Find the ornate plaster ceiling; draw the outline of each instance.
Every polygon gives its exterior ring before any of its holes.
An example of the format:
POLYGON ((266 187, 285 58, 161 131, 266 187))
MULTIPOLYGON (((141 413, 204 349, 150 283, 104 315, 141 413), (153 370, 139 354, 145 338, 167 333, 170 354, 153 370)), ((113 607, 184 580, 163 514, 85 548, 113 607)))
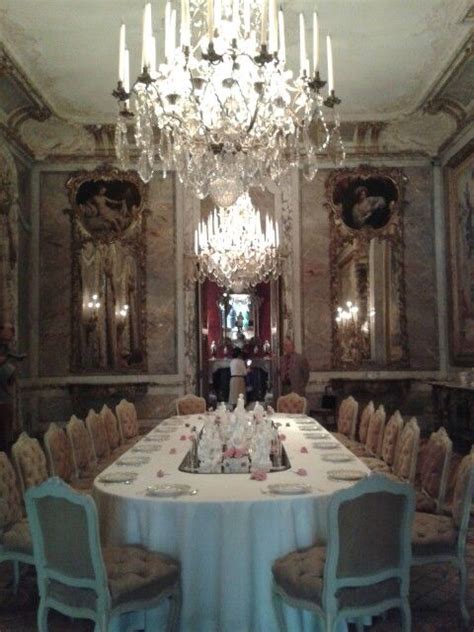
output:
MULTIPOLYGON (((318 9, 322 32, 330 31, 333 37, 337 93, 343 98, 342 114, 346 120, 392 120, 412 112, 421 104, 469 36, 472 25, 468 21, 471 0, 306 0, 283 0, 287 30, 288 57, 291 68, 297 70, 298 48, 297 14, 305 11, 308 25, 314 5, 318 9)), ((132 57, 132 76, 138 71, 143 0, 2 0, 0 7, 0 38, 51 109, 65 120, 84 123, 111 122, 115 115, 115 103, 110 94, 116 80, 118 33, 122 19, 127 24, 129 45, 132 57)), ((153 0, 154 21, 158 39, 162 41, 164 0, 153 0)), ((324 69, 325 55, 323 50, 322 63, 324 69)))

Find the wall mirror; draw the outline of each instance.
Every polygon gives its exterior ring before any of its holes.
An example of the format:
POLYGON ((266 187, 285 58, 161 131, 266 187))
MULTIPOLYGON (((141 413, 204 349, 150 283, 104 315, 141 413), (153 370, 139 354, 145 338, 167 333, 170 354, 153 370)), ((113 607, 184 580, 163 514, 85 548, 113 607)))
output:
POLYGON ((403 220, 403 187, 404 177, 400 170, 378 170, 365 167, 347 169, 331 174, 326 183, 327 206, 330 214, 330 253, 332 328, 332 352, 334 368, 391 368, 408 366, 408 352, 405 303, 403 220))
POLYGON ((132 372, 146 368, 145 285, 146 243, 145 236, 145 215, 143 205, 143 186, 135 173, 104 168, 91 172, 80 172, 70 177, 67 183, 71 208, 67 211, 71 216, 72 236, 72 355, 71 362, 73 370, 84 372, 110 371, 115 372, 132 372))

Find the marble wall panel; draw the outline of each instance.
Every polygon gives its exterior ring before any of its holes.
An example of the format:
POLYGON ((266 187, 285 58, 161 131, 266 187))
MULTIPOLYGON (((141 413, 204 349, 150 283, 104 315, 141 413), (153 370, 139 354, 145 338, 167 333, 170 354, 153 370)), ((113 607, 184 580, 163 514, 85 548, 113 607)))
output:
POLYGON ((307 182, 304 178, 300 178, 301 234, 302 306, 303 340, 303 349, 308 359, 311 371, 319 371, 331 369, 331 322, 330 299, 329 242, 329 229, 328 212, 324 205, 325 189, 324 185, 328 172, 320 170, 312 182, 307 182))
POLYGON ((175 178, 169 175, 165 180, 157 174, 149 184, 147 206, 151 212, 147 219, 147 327, 148 371, 153 374, 177 374, 177 332, 176 277, 176 205, 175 178))
MULTIPOLYGON (((19 350, 26 353, 29 346, 29 334, 31 327, 31 315, 29 307, 30 285, 30 268, 31 264, 30 257, 31 233, 31 170, 17 161, 18 193, 19 208, 18 213, 18 316, 17 346, 19 350)), ((18 366, 20 377, 30 376, 30 366, 31 354, 27 356, 18 366)))
POLYGON ((437 309, 437 297, 433 203, 432 192, 433 188, 431 167, 412 167, 403 169, 407 177, 405 198, 407 202, 404 219, 405 233, 405 266, 407 321, 410 365, 411 369, 437 369, 439 363, 437 309))
POLYGON ((62 211, 70 206, 68 201, 65 183, 68 177, 68 173, 41 172, 40 177, 40 192, 39 209, 40 217, 39 242, 39 376, 57 376, 69 374, 71 335, 70 317, 71 309, 71 236, 70 217, 62 211))

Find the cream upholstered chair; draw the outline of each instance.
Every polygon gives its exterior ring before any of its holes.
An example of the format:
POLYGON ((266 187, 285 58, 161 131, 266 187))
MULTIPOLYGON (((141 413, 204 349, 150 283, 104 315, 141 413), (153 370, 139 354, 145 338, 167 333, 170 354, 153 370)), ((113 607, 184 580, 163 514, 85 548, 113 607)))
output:
POLYGON ((362 412, 359 426, 358 435, 359 442, 362 444, 365 444, 367 437, 368 430, 370 421, 375 411, 375 409, 373 401, 370 401, 366 406, 362 412))
POLYGON ((39 632, 47 632, 48 611, 52 608, 72 617, 94 619, 97 632, 107 632, 115 619, 122 613, 150 608, 167 599, 171 599, 170 629, 174 629, 177 623, 180 604, 180 570, 178 562, 167 556, 135 546, 100 548, 98 517, 94 501, 89 497, 75 492, 61 480, 55 477, 28 492, 25 498, 28 517, 31 529, 40 597, 37 619, 39 632))
POLYGON ((416 510, 423 512, 437 512, 441 510, 445 499, 447 482, 449 472, 452 450, 452 443, 445 429, 442 427, 437 431, 432 433, 429 439, 420 472, 420 485, 421 489, 416 493, 416 510))
POLYGON ((471 454, 464 457, 459 466, 456 474, 452 507, 450 516, 418 512, 415 513, 412 531, 412 565, 417 565, 449 562, 458 568, 460 576, 460 603, 462 616, 466 626, 469 622, 469 614, 466 604, 467 570, 465 555, 465 547, 470 515, 470 511, 474 490, 474 454, 471 450, 471 454))
POLYGON ((21 488, 23 493, 29 488, 37 485, 44 481, 48 478, 48 473, 46 459, 45 455, 37 439, 29 437, 26 432, 22 432, 18 439, 12 447, 12 458, 21 484, 21 488))
POLYGON ((107 433, 104 421, 100 414, 96 413, 93 409, 90 409, 85 420, 85 424, 90 436, 94 452, 95 458, 98 464, 103 463, 109 459, 110 455, 110 449, 108 441, 107 433))
POLYGON ((383 436, 383 441, 381 451, 381 458, 373 457, 361 457, 361 459, 372 471, 381 471, 390 472, 395 460, 396 451, 403 427, 403 419, 398 409, 390 418, 385 428, 383 436))
POLYGON ((370 418, 366 438, 365 444, 347 445, 347 446, 356 456, 360 457, 365 456, 380 457, 383 440, 386 418, 386 414, 383 405, 380 405, 370 418))
POLYGON ((401 432, 395 453, 394 463, 392 469, 392 474, 400 480, 409 482, 414 485, 416 474, 417 462, 419 449, 420 431, 416 418, 412 417, 405 425, 401 432))
POLYGON ((82 420, 73 415, 68 422, 66 426, 66 432, 71 445, 76 473, 76 478, 88 478, 93 477, 97 473, 96 466, 96 461, 90 435, 85 426, 82 420))
POLYGON ((188 394, 183 397, 176 399, 176 411, 178 415, 200 414, 206 412, 206 401, 204 398, 196 396, 192 394, 188 394))
POLYGON ((306 398, 299 395, 296 393, 292 392, 286 395, 280 396, 277 400, 277 404, 276 406, 277 412, 293 414, 306 414, 307 408, 307 402, 306 398))
POLYGON ((108 444, 111 452, 117 451, 122 452, 121 447, 122 441, 118 419, 110 408, 104 404, 100 412, 100 415, 104 423, 108 444))
POLYGON ((122 399, 116 407, 115 411, 119 424, 120 433, 121 433, 122 442, 129 444, 136 442, 139 437, 139 429, 137 413, 134 404, 124 399, 122 399))
POLYGON ((288 554, 275 562, 272 569, 274 580, 273 586, 274 602, 280 628, 284 629, 284 613, 281 600, 294 607, 312 611, 324 622, 322 628, 328 632, 335 631, 341 619, 354 618, 359 625, 365 616, 378 614, 396 606, 402 610, 403 631, 409 631, 411 619, 408 597, 409 589, 409 574, 411 558, 410 531, 414 507, 413 490, 410 485, 398 483, 378 474, 373 474, 350 488, 333 494, 329 501, 327 525, 327 546, 315 546, 288 554))
POLYGON ((14 570, 14 590, 16 594, 19 581, 19 563, 34 564, 32 544, 27 520, 23 514, 18 481, 15 471, 7 456, 4 452, 0 452, 0 562, 12 561, 14 570))
POLYGON ((351 396, 349 396, 342 401, 338 411, 337 424, 337 432, 332 434, 339 440, 343 442, 347 439, 354 440, 359 406, 357 401, 351 396))
POLYGON ((65 431, 54 422, 49 425, 48 429, 43 438, 48 465, 49 472, 51 476, 57 476, 69 483, 75 488, 87 491, 92 490, 92 479, 86 480, 77 479, 72 448, 65 431))

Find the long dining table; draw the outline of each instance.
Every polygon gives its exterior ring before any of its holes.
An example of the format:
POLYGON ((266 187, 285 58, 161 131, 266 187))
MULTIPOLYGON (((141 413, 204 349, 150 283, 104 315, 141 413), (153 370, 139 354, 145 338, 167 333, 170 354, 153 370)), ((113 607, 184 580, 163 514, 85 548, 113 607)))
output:
MULTIPOLYGON (((315 420, 302 415, 274 414, 291 467, 284 471, 270 472, 265 480, 253 480, 249 473, 227 474, 205 474, 180 471, 179 467, 191 447, 190 434, 193 426, 200 427, 205 421, 204 415, 172 417, 162 422, 99 475, 94 482, 94 497, 98 507, 103 545, 139 544, 179 559, 181 564, 183 600, 180 621, 180 632, 278 632, 278 627, 272 604, 272 562, 288 552, 325 541, 328 502, 332 494, 355 483, 344 476, 368 475, 369 469, 315 420), (180 486, 176 495, 166 496, 170 485, 180 486)), ((314 615, 285 608, 288 630, 303 632, 315 629, 314 615)), ((147 629, 154 629, 168 615, 164 607, 148 613, 147 629)))

